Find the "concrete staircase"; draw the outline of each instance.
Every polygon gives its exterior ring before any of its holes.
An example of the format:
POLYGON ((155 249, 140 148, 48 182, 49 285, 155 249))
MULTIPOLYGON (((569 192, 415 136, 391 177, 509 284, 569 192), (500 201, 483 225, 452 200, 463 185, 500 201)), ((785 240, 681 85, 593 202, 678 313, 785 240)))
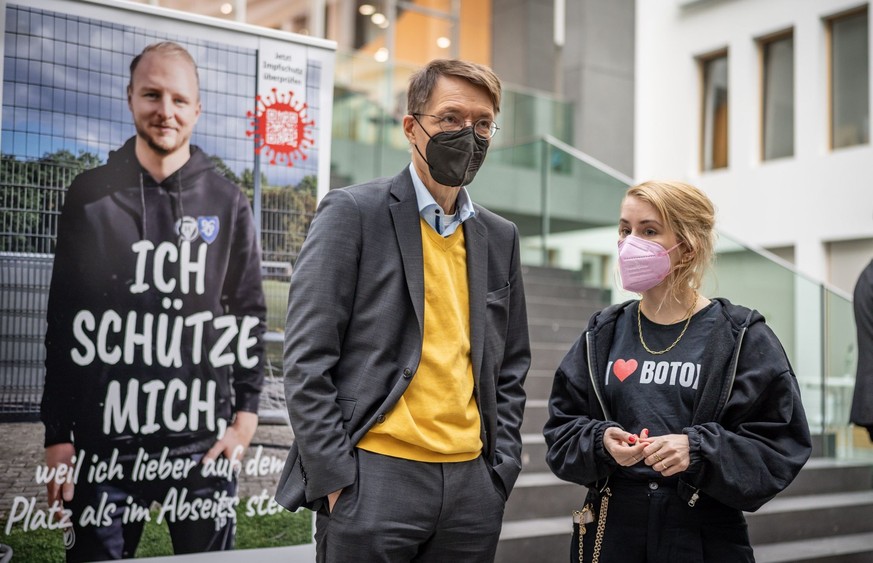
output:
POLYGON ((584 487, 562 481, 552 474, 545 462, 545 446, 542 429, 547 419, 547 402, 556 368, 570 347, 586 326, 589 316, 609 303, 609 295, 602 290, 582 287, 572 272, 556 269, 527 267, 524 273, 524 278, 532 352, 532 365, 526 381, 527 401, 523 426, 523 469, 506 507, 503 528, 496 559, 499 563, 561 562, 568 561, 572 511, 580 508, 585 495, 584 487))
MULTIPOLYGON (((527 268, 524 274, 532 350, 532 365, 526 384, 528 398, 523 427, 523 470, 507 505, 496 559, 497 563, 564 562, 570 559, 571 512, 580 508, 585 496, 584 488, 564 482, 553 476, 545 463, 545 445, 541 432, 547 416, 547 401, 554 372, 566 352, 587 324, 588 316, 608 303, 608 295, 599 290, 582 287, 571 272, 544 268, 527 268)), ((840 461, 816 455, 787 490, 755 513, 746 514, 757 563, 873 563, 873 463, 840 461)))
POLYGON ((758 563, 873 563, 873 464, 866 462, 843 461, 822 457, 813 457, 790 486, 777 497, 755 512, 746 515, 752 542, 758 563))

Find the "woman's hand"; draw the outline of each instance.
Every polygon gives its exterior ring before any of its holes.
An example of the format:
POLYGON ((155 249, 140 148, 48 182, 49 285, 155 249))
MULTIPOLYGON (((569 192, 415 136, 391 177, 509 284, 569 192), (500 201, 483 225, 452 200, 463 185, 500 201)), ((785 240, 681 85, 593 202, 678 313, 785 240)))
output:
POLYGON ((663 476, 668 477, 683 472, 690 466, 690 449, 687 434, 670 434, 649 439, 642 451, 645 463, 663 476))
POLYGON ((615 460, 619 465, 627 467, 637 464, 644 459, 643 451, 649 445, 647 429, 643 429, 639 436, 627 432, 617 427, 609 427, 604 431, 603 440, 604 446, 607 451, 615 460))

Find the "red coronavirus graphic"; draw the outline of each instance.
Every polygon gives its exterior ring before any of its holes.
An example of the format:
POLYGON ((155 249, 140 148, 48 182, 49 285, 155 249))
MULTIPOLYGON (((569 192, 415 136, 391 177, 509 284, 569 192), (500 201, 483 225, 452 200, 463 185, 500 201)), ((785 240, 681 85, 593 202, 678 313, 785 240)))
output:
POLYGON ((314 145, 314 140, 311 135, 315 120, 309 120, 306 114, 307 104, 295 100, 292 90, 285 94, 278 94, 277 89, 273 88, 269 96, 256 96, 257 113, 247 111, 247 117, 254 119, 251 123, 253 130, 246 132, 248 136, 255 136, 257 155, 265 150, 271 164, 284 162, 291 167, 297 159, 307 160, 307 156, 304 150, 314 145))

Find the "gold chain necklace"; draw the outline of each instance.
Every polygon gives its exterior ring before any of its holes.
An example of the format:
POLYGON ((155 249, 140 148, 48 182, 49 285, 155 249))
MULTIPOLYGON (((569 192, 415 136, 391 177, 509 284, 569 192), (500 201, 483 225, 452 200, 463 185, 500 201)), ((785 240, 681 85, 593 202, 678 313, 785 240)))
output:
POLYGON ((690 323, 692 317, 692 313, 697 303, 697 294, 695 293, 691 305, 686 314, 686 321, 684 326, 678 337, 674 340, 672 344, 665 349, 660 351, 656 351, 649 348, 644 340, 641 323, 641 313, 642 299, 638 306, 638 312, 637 316, 639 337, 642 345, 647 352, 653 355, 661 355, 666 353, 673 349, 677 345, 684 335, 690 323))

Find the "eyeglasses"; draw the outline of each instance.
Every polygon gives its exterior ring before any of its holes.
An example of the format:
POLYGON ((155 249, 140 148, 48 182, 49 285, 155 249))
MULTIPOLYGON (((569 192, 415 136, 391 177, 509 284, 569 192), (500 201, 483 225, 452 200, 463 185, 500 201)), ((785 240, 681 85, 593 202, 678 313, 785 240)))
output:
MULTIPOLYGON (((413 116, 426 116, 435 119, 443 132, 451 133, 459 131, 466 126, 467 121, 458 115, 450 113, 441 116, 421 113, 412 113, 413 116)), ((483 140, 489 141, 497 132, 499 128, 491 119, 479 119, 473 123, 473 130, 476 136, 483 140)))

